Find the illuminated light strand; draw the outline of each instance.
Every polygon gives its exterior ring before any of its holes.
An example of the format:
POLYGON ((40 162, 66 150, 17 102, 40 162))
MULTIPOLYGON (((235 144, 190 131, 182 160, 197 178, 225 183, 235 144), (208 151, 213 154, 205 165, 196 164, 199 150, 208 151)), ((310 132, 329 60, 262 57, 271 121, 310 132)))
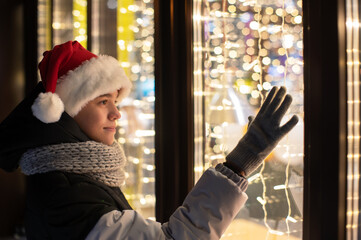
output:
MULTIPOLYGON (((260 59, 261 59, 261 51, 262 47, 261 42, 262 42, 261 31, 261 21, 260 23, 261 15, 261 6, 258 6, 258 12, 257 10, 258 17, 257 22, 258 20, 258 33, 259 37, 258 42, 258 53, 257 60, 260 72, 259 73, 259 83, 262 87, 263 85, 263 76, 262 63, 260 59)), ((262 93, 261 96, 262 97, 263 97, 262 93)), ((261 101, 263 102, 263 98, 261 101)))
MULTIPOLYGON (((288 222, 291 217, 291 204, 288 191, 289 185, 289 175, 290 163, 291 159, 289 156, 288 158, 285 173, 286 177, 285 182, 285 189, 286 198, 288 206, 288 213, 286 219, 286 224, 288 236, 288 240, 290 236, 289 234, 290 232, 289 224, 288 222)), ((289 151, 287 147, 287 152, 289 151)), ((287 138, 288 140, 288 136, 287 134, 287 138)))
POLYGON ((346 44, 347 48, 346 52, 347 60, 347 89, 348 123, 357 123, 355 124, 348 124, 348 146, 347 161, 348 165, 347 174, 347 192, 348 196, 347 199, 346 238, 348 240, 355 240, 359 238, 358 233, 359 224, 358 220, 359 216, 359 194, 360 174, 359 170, 360 152, 359 146, 360 142, 360 124, 356 124, 360 122, 359 114, 360 116, 360 96, 359 87, 360 83, 359 74, 359 66, 360 62, 358 52, 359 54, 359 28, 358 5, 358 1, 352 0, 346 0, 346 44))
POLYGON ((194 127, 194 140, 195 156, 194 183, 198 181, 202 174, 206 163, 205 162, 208 158, 204 151, 203 146, 203 142, 204 140, 203 135, 204 131, 203 128, 203 124, 198 124, 196 122, 203 123, 204 119, 202 112, 202 99, 204 95, 203 90, 203 74, 207 74, 207 70, 203 71, 202 66, 203 55, 202 55, 204 51, 208 52, 207 56, 210 56, 209 44, 205 43, 206 46, 203 46, 202 41, 202 22, 205 22, 209 20, 209 16, 202 16, 202 0, 193 0, 193 43, 195 47, 194 52, 193 68, 195 73, 194 75, 194 111, 193 109, 195 122, 194 127))
POLYGON ((264 220, 263 218, 264 223, 268 230, 267 234, 267 238, 265 239, 268 239, 268 232, 271 232, 272 230, 272 229, 267 222, 268 214, 266 207, 267 201, 264 199, 266 199, 266 195, 267 189, 264 176, 263 174, 265 169, 265 162, 263 162, 260 172, 260 177, 262 184, 263 188, 262 197, 263 201, 259 201, 259 199, 256 199, 261 203, 264 214, 264 220))
MULTIPOLYGON (((223 85, 225 88, 227 83, 227 74, 233 73, 232 72, 227 70, 229 69, 228 63, 229 59, 228 43, 228 36, 226 30, 227 23, 226 18, 227 14, 226 13, 227 0, 222 0, 222 8, 223 32, 223 43, 222 50, 224 58, 223 62, 225 67, 225 70, 223 74, 224 79, 223 80, 223 85)), ((231 86, 227 86, 228 87, 233 87, 231 86)))
MULTIPOLYGON (((199 59, 204 59, 204 75, 205 81, 204 83, 202 78, 199 78, 198 83, 199 81, 199 91, 203 91, 204 85, 209 84, 211 88, 221 88, 218 83, 213 84, 212 82, 206 82, 210 77, 211 72, 210 70, 212 65, 211 44, 211 40, 216 38, 218 36, 211 35, 208 31, 209 34, 204 43, 203 47, 205 54, 204 58, 200 55, 199 59)), ((213 154, 208 154, 209 148, 209 140, 211 139, 210 134, 207 140, 207 148, 203 162, 204 168, 205 169, 210 166, 214 162, 222 161, 225 155, 217 153, 213 154)), ((209 19, 214 19, 210 17, 212 14, 210 5, 208 1, 204 1, 204 13, 208 15, 209 19)), ((200 31, 197 31, 195 35, 199 36, 198 40, 201 44, 203 42, 202 35, 202 26, 199 26, 200 31)), ((202 0, 197 0, 198 4, 198 8, 197 12, 201 13, 202 0)), ((198 102, 199 110, 201 113, 203 108, 201 99, 198 102)), ((202 152, 199 152, 198 157, 200 159, 202 159, 201 153, 203 152, 201 143, 198 148, 202 150, 202 152)), ((207 92, 203 92, 205 96, 210 96, 212 95, 211 91, 207 92)), ((197 60, 199 63, 199 69, 202 69, 203 62, 197 60)), ((200 178, 200 173, 197 179, 195 177, 195 181, 200 178)), ((210 24, 207 21, 206 24, 210 24)))
MULTIPOLYGON (((289 194, 288 192, 289 176, 290 163, 291 159, 292 158, 288 157, 287 164, 285 172, 285 186, 286 186, 285 190, 286 198, 288 206, 288 213, 286 219, 287 235, 288 233, 287 237, 289 240, 290 234, 289 220, 291 217, 291 204, 289 194)), ((286 11, 285 6, 285 0, 283 0, 282 5, 282 25, 281 30, 282 28, 281 34, 283 43, 285 40, 285 31, 284 27, 285 23, 285 15, 286 11)), ((286 88, 286 82, 288 70, 287 71, 288 65, 288 58, 289 60, 288 51, 286 45, 284 45, 285 53, 286 56, 284 70, 284 85, 286 88)), ((289 148, 287 146, 286 150, 287 154, 289 152, 289 148)), ((287 136, 287 143, 288 141, 288 134, 287 136)))
MULTIPOLYGON (((360 82, 359 75, 359 51, 355 51, 355 49, 359 49, 359 25, 358 10, 358 6, 356 9, 354 6, 354 11, 355 17, 357 21, 355 21, 358 25, 354 26, 355 35, 354 33, 354 41, 353 39, 354 44, 353 48, 354 64, 353 68, 354 70, 355 82, 359 83, 360 82)), ((355 200, 354 201, 354 213, 359 212, 359 207, 358 209, 359 201, 358 197, 359 195, 359 185, 360 181, 359 176, 360 176, 359 167, 359 163, 360 159, 358 158, 353 160, 356 166, 355 165, 354 171, 354 182, 355 180, 354 196, 355 200)), ((360 109, 359 105, 354 104, 355 114, 357 118, 358 121, 359 119, 360 113, 360 109)), ((360 144, 360 138, 355 139, 355 144, 357 147, 357 153, 359 156, 360 152, 359 146, 360 144)), ((360 100, 360 95, 359 88, 355 88, 357 92, 356 98, 355 100, 359 102, 360 100)), ((356 129, 357 134, 360 135, 360 126, 358 125, 353 125, 356 129)), ((360 214, 354 214, 354 219, 356 219, 357 223, 358 227, 359 225, 359 221, 358 223, 359 215, 360 214)), ((356 4, 358 4, 357 1, 356 4)), ((359 238, 359 236, 356 237, 359 238)))
MULTIPOLYGON (((266 199, 266 195, 267 189, 264 176, 263 174, 265 169, 265 162, 263 162, 262 165, 260 172, 260 177, 262 184, 263 190, 262 194, 263 202, 259 202, 262 204, 262 208, 264 213, 264 218, 263 220, 266 227, 268 229, 266 239, 268 239, 268 234, 274 231, 269 225, 267 221, 268 215, 268 213, 266 207, 267 202, 266 199)), ((258 6, 258 31, 259 35, 258 44, 258 53, 257 60, 260 70, 261 74, 262 72, 262 67, 260 59, 260 52, 262 48, 261 44, 262 38, 261 40, 260 25, 261 11, 262 7, 258 5, 258 1, 256 1, 256 6, 258 6)), ((259 91, 259 95, 261 98, 261 103, 263 104, 265 98, 262 93, 262 89, 260 88, 257 90, 259 91)), ((262 74, 259 79, 259 85, 262 86, 262 74)))
MULTIPOLYGON (((352 121, 356 120, 353 117, 352 110, 351 106, 353 101, 353 87, 352 89, 353 84, 352 78, 350 75, 350 68, 352 68, 352 64, 348 64, 347 67, 347 78, 350 83, 352 83, 347 85, 348 107, 348 120, 352 120, 352 121)), ((347 172, 348 177, 347 178, 347 194, 351 194, 351 196, 353 192, 352 185, 352 177, 351 179, 352 174, 350 173, 352 169, 352 160, 348 159, 348 167, 349 165, 347 172)), ((347 215, 347 219, 346 228, 347 230, 346 235, 348 240, 352 240, 352 233, 350 230, 353 220, 352 215, 347 215)), ((349 138, 350 135, 353 135, 353 126, 352 126, 348 128, 348 156, 353 156, 352 142, 352 138, 349 138)), ((347 36, 346 41, 347 39, 347 48, 349 48, 351 44, 351 40, 352 30, 348 25, 346 29, 347 36)), ((347 212, 351 212, 353 211, 351 202, 352 203, 353 198, 352 196, 347 198, 347 212)), ((349 17, 350 13, 349 11, 351 6, 350 5, 350 1, 347 1, 347 16, 349 17)), ((351 57, 352 52, 347 50, 346 52, 347 54, 347 59, 351 59, 352 55, 351 57)))

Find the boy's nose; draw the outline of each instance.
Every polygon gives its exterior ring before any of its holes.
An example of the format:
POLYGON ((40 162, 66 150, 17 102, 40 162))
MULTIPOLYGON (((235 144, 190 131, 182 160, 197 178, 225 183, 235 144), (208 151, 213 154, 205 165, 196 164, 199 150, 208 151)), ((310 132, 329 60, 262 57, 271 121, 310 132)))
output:
POLYGON ((114 106, 110 113, 110 119, 112 120, 116 120, 121 118, 121 114, 117 107, 114 105, 114 106))

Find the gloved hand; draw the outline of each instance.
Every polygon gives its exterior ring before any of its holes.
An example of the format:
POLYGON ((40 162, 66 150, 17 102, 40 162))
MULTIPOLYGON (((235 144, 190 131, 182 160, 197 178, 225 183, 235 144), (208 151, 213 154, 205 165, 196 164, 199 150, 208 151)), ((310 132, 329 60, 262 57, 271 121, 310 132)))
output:
POLYGON ((263 161, 272 151, 276 147, 278 143, 298 122, 298 117, 295 115, 286 123, 282 126, 280 126, 281 121, 292 101, 292 97, 286 93, 286 88, 284 87, 277 88, 273 86, 257 115, 249 125, 247 132, 241 139, 237 145, 226 157, 226 162, 223 164, 244 177, 248 176, 261 165, 263 161))

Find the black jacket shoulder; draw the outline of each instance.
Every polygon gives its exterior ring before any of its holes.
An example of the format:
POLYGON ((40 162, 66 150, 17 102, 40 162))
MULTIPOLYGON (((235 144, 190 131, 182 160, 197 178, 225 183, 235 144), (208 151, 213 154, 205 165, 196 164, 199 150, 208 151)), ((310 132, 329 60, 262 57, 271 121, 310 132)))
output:
POLYGON ((65 112, 64 111, 59 121, 54 123, 43 123, 33 115, 31 107, 38 95, 45 90, 41 82, 37 86, 9 115, 9 116, 0 123, 0 168, 10 172, 18 168, 18 165, 22 155, 28 150, 39 147, 56 144, 67 143, 72 143, 90 141, 90 140, 77 124, 74 119, 65 112))
POLYGON ((84 239, 98 221, 101 216, 113 210, 123 210, 131 208, 119 188, 112 188, 102 183, 83 175, 57 171, 47 173, 39 174, 27 177, 27 215, 25 221, 27 239, 84 239))

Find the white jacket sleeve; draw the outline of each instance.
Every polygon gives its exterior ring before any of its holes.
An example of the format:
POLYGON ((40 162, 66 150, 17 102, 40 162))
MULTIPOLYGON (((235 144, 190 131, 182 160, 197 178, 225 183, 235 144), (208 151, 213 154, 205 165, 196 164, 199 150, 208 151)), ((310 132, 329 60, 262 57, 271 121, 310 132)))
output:
POLYGON ((222 165, 207 170, 202 176, 195 186, 187 196, 183 204, 172 215, 167 223, 161 224, 151 220, 145 219, 134 210, 114 211, 108 213, 102 216, 87 237, 88 240, 93 239, 125 239, 130 240, 135 239, 139 240, 152 239, 164 239, 187 240, 204 239, 211 240, 220 238, 238 212, 247 200, 247 196, 244 192, 247 187, 248 183, 246 179, 240 177, 227 168, 222 165))

